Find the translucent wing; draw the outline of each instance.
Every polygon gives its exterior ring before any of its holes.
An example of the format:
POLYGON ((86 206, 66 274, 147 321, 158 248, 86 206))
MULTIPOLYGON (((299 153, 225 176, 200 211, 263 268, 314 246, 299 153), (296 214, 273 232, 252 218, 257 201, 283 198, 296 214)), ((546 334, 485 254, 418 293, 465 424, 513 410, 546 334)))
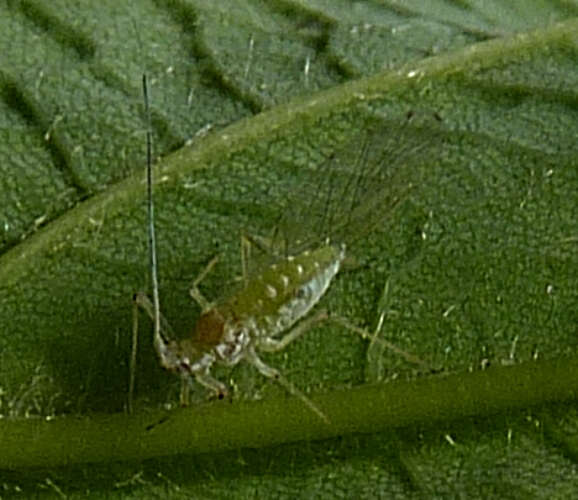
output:
POLYGON ((373 120, 347 145, 332 154, 320 165, 302 170, 300 188, 285 200, 274 236, 275 248, 282 248, 285 253, 297 253, 308 247, 319 245, 328 239, 336 243, 344 243, 349 246, 378 227, 414 186, 422 182, 423 174, 442 150, 439 123, 435 114, 417 118, 412 114, 397 120, 373 120))

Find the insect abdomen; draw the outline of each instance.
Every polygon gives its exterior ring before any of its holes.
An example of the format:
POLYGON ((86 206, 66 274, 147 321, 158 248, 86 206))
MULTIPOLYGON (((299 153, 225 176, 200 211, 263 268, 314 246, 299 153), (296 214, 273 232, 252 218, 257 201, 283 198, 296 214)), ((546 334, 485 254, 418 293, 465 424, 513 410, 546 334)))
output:
POLYGON ((250 320, 261 334, 272 337, 286 330, 309 312, 323 295, 339 270, 341 263, 345 257, 345 248, 328 244, 311 251, 307 251, 274 264, 252 280, 237 294, 229 302, 234 316, 242 321, 250 320))

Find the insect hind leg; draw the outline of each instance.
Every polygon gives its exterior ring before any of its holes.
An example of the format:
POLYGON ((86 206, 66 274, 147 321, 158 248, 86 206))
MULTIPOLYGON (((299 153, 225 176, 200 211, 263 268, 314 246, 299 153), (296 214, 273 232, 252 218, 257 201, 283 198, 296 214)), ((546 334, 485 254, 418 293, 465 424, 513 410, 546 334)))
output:
POLYGON ((366 340, 380 344, 403 358, 410 363, 420 366, 428 371, 432 371, 433 368, 430 364, 414 355, 405 351, 396 345, 388 341, 381 338, 377 338, 382 321, 383 322, 381 317, 377 331, 373 334, 366 330, 354 324, 349 320, 342 316, 332 314, 327 316, 326 320, 339 325, 352 332, 357 334, 366 340))
POLYGON ((366 330, 354 324, 346 318, 338 315, 328 313, 324 308, 312 316, 301 321, 280 339, 266 337, 259 340, 258 345, 259 349, 266 352, 276 352, 282 350, 290 343, 308 331, 315 323, 326 322, 331 322, 343 327, 349 331, 358 335, 365 339, 379 344, 397 354, 409 362, 431 371, 432 367, 426 362, 414 355, 405 351, 394 344, 378 337, 383 321, 383 314, 380 318, 377 329, 373 334, 366 330))
POLYGON ((267 352, 276 352, 282 350, 290 343, 311 329, 315 323, 327 321, 329 316, 327 311, 325 309, 321 309, 312 316, 302 320, 280 339, 278 339, 267 337, 259 339, 258 346, 260 350, 267 352))
POLYGON ((252 347, 247 350, 244 358, 249 362, 263 375, 268 378, 273 379, 281 385, 291 394, 297 397, 322 420, 327 424, 330 424, 330 421, 326 415, 303 393, 298 389, 276 369, 269 366, 260 359, 254 349, 252 347))

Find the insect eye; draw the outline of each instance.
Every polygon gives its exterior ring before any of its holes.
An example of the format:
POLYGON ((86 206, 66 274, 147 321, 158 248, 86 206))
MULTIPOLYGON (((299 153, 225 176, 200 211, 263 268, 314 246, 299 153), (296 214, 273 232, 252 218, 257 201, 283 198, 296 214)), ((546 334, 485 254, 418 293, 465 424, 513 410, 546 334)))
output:
POLYGON ((309 290, 308 287, 303 286, 303 287, 298 288, 296 292, 296 296, 298 299, 302 299, 306 298, 309 294, 309 290))

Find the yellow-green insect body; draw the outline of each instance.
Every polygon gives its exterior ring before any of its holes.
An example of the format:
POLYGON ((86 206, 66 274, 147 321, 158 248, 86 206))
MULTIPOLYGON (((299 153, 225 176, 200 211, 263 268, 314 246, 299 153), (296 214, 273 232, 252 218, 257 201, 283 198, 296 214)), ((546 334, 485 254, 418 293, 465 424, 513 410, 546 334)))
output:
POLYGON ((326 291, 338 271, 345 256, 345 246, 337 247, 330 244, 326 244, 317 249, 286 258, 280 262, 272 265, 261 274, 247 284, 241 292, 230 298, 225 304, 231 315, 242 323, 254 323, 255 337, 274 338, 284 332, 309 313, 326 291))
POLYGON ((203 385, 213 390, 221 397, 227 393, 226 387, 209 374, 212 364, 219 363, 231 366, 245 359, 254 365, 266 376, 278 378, 278 372, 264 364, 257 355, 257 350, 274 351, 282 349, 292 338, 279 337, 290 333, 297 323, 308 315, 325 293, 338 272, 345 257, 345 247, 327 243, 319 248, 282 259, 247 281, 243 288, 218 304, 212 305, 202 312, 191 337, 181 341, 167 340, 161 337, 155 343, 162 365, 169 370, 177 372, 185 379, 193 377, 203 385))
MULTIPOLYGON (((405 126, 383 123, 373 123, 354 145, 350 144, 327 159, 326 163, 314 170, 319 183, 303 181, 299 194, 306 194, 307 204, 286 204, 279 226, 289 230, 285 235, 292 247, 309 248, 275 262, 254 275, 245 276, 243 287, 215 303, 206 301, 197 286, 216 261, 212 261, 194 283, 191 294, 203 311, 190 336, 178 341, 160 311, 156 259, 150 125, 145 76, 143 86, 147 115, 147 185, 149 222, 148 226, 153 300, 142 293, 135 295, 135 303, 146 311, 154 323, 154 345, 163 367, 180 375, 182 380, 181 403, 187 403, 190 383, 195 380, 221 397, 228 393, 226 386, 210 374, 214 364, 235 365, 243 360, 249 362, 264 376, 275 379, 327 422, 325 414, 277 371, 264 363, 257 352, 278 352, 303 333, 316 321, 331 319, 365 338, 369 337, 366 331, 323 311, 311 313, 338 274, 345 257, 345 241, 349 245, 372 231, 413 187, 407 176, 419 172, 424 159, 428 159, 427 146, 420 131, 407 127, 412 114, 408 114, 405 126), (314 191, 304 193, 309 186, 314 191)), ((135 312, 131 365, 135 365, 138 316, 135 312)), ((132 369, 129 387, 129 408, 134 386, 134 369, 132 369)))

